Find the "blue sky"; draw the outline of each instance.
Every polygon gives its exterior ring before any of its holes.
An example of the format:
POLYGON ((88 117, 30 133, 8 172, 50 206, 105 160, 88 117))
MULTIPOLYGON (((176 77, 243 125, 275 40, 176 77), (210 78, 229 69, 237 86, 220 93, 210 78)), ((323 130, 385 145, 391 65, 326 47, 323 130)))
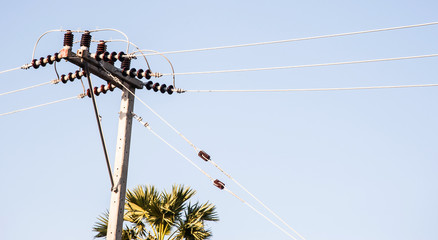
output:
MULTIPOLYGON (((277 213, 308 240, 325 239, 421 239, 438 239, 437 150, 438 123, 436 87, 423 88, 344 91, 271 93, 190 93, 166 95, 138 89, 137 94, 196 145, 210 154, 214 160, 277 213)), ((76 29, 116 28, 126 33, 131 41, 144 49, 167 51, 287 39, 424 23, 437 21, 438 2, 434 1, 167 1, 152 2, 86 1, 63 2, 43 1, 16 1, 3 4, 0 16, 3 34, 0 40, 2 52, 1 71, 30 62, 34 43, 43 32, 54 29, 76 29)), ((84 98, 11 115, 0 117, 2 136, 0 140, 1 188, 0 239, 92 239, 91 229, 97 217, 109 207, 110 185, 90 98, 84 98)), ((178 73, 186 72, 283 66, 408 56, 438 53, 438 25, 418 28, 282 44, 168 55, 178 73)), ((172 184, 185 184, 197 190, 196 200, 216 203, 221 221, 209 225, 216 239, 289 239, 286 235, 229 194, 214 187, 208 179, 139 124, 134 122, 127 188, 150 183, 161 189, 170 189, 172 184)), ((177 76, 176 86, 185 89, 268 89, 354 87, 437 83, 437 58, 313 68, 234 73, 177 76)), ((79 80, 71 83, 46 86, 0 97, 0 113, 74 96, 83 91, 79 80)), ((212 176, 223 181, 230 190, 269 215, 243 191, 213 167, 199 159, 189 145, 167 127, 137 100, 134 109, 160 135, 196 162, 212 176)), ((120 96, 120 89, 97 98, 112 165, 114 159, 120 96)), ((1 93, 56 79, 53 66, 43 68, 15 71, 0 75, 1 93)), ((63 33, 51 33, 42 39, 36 51, 37 58, 58 52, 62 47, 63 33)), ((153 71, 169 73, 170 69, 166 61, 157 56, 149 56, 153 71)), ((114 32, 92 33, 94 39, 122 39, 121 35, 114 32)), ((71 63, 61 62, 57 65, 60 74, 77 70, 71 63)), ((125 44, 112 43, 107 47, 111 51, 125 50, 125 44)), ((141 58, 132 63, 133 68, 147 68, 141 58)), ((93 75, 92 80, 97 85, 105 83, 93 75)), ((171 78, 165 77, 158 82, 171 84, 171 78)))

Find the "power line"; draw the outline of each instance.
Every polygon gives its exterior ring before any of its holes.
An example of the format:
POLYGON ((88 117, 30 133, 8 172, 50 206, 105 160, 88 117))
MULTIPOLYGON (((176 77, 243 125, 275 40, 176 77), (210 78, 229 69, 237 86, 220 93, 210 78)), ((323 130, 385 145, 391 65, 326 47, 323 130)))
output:
MULTIPOLYGON (((438 22, 432 22, 428 23, 410 25, 394 27, 385 28, 369 30, 360 31, 343 33, 324 35, 309 37, 295 38, 283 40, 272 41, 252 43, 244 44, 240 44, 224 46, 213 47, 183 50, 172 51, 160 52, 163 54, 168 54, 183 53, 203 51, 224 49, 244 47, 264 45, 270 44, 274 44, 290 42, 319 39, 337 37, 348 36, 362 34, 370 33, 387 31, 405 29, 419 27, 429 26, 438 24, 438 22)), ((156 55, 158 54, 152 53, 146 55, 156 55)))
MULTIPOLYGON (((198 72, 175 73, 174 75, 186 75, 209 74, 223 73, 246 72, 251 71, 274 70, 287 69, 300 68, 315 67, 330 66, 345 65, 350 64, 369 63, 389 61, 403 60, 423 58, 433 57, 437 57, 438 54, 429 54, 427 55, 422 55, 402 57, 388 58, 377 59, 365 60, 352 61, 344 62, 324 63, 316 64, 301 65, 287 66, 276 67, 254 68, 245 69, 225 70, 210 71, 198 72)), ((171 75, 170 73, 166 73, 162 76, 171 75)))
POLYGON ((81 94, 80 95, 67 98, 42 104, 26 108, 20 109, 5 113, 0 114, 0 117, 20 112, 37 108, 53 104, 70 100, 75 99, 80 99, 84 97, 86 95, 81 94))
POLYGON ((38 87, 50 84, 56 84, 61 80, 57 79, 56 80, 52 80, 48 82, 43 83, 31 86, 19 89, 7 92, 1 93, 0 92, 0 96, 6 95, 18 92, 27 90, 38 87))
MULTIPOLYGON (((211 180, 213 182, 216 180, 212 177, 201 168, 193 161, 187 157, 177 149, 160 136, 154 131, 151 128, 149 124, 143 121, 143 119, 134 113, 132 113, 134 118, 150 131, 151 133, 167 145, 173 150, 185 159, 191 164, 195 167, 211 180)), ((263 217, 276 227, 282 231, 284 233, 290 237, 295 240, 297 240, 297 239, 273 221, 250 204, 242 199, 242 198, 238 196, 230 190, 224 186, 222 188, 232 195, 252 209, 254 211, 263 217)))
POLYGON ((200 93, 207 92, 230 92, 234 93, 249 92, 295 92, 304 91, 302 92, 309 91, 328 91, 349 90, 359 90, 378 89, 382 89, 403 88, 426 87, 434 87, 438 86, 438 84, 420 84, 418 85, 411 85, 381 86, 359 87, 334 88, 327 88, 293 89, 264 89, 242 90, 179 90, 182 92, 196 92, 200 93))
POLYGON ((6 70, 0 71, 0 74, 8 72, 17 70, 22 69, 27 69, 32 66, 30 65, 32 64, 25 64, 22 66, 6 70))
MULTIPOLYGON (((293 231, 304 240, 306 239, 300 235, 300 234, 289 225, 279 216, 269 208, 267 206, 251 193, 236 180, 227 173, 214 162, 210 160, 214 166, 222 172, 257 201, 266 209, 277 218, 284 224, 293 231)), ((179 135, 190 145, 194 148, 197 153, 202 151, 197 147, 188 139, 180 132, 167 121, 162 117, 141 99, 125 86, 122 83, 121 85, 145 106, 155 115, 162 121, 179 135)), ((173 149, 180 154, 193 165, 197 168, 212 180, 211 176, 206 173, 198 166, 189 159, 187 158, 163 139, 153 132, 148 123, 142 122, 142 118, 134 114, 133 116, 141 123, 146 127, 155 135, 168 145, 173 149)), ((116 82, 120 81, 108 72, 116 82)), ((248 205, 252 208, 254 207, 248 205)), ((263 216, 266 218, 266 216, 262 215, 263 216)))

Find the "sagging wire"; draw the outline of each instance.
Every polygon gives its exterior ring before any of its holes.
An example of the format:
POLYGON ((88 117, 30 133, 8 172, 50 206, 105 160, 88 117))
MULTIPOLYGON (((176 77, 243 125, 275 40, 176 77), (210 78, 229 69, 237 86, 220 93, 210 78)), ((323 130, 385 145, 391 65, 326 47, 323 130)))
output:
MULTIPOLYGON (((431 22, 427 23, 418 24, 393 27, 376 29, 352 32, 333 34, 315 36, 309 37, 295 38, 283 40, 272 41, 252 43, 244 44, 240 44, 224 46, 204 48, 192 49, 185 50, 169 51, 162 52, 160 53, 167 54, 183 53, 194 52, 212 50, 216 50, 233 48, 246 47, 273 44, 292 42, 308 40, 320 39, 338 37, 355 35, 362 34, 379 32, 404 29, 420 27, 429 26, 438 24, 438 22, 431 22)), ((158 55, 156 54, 147 54, 150 55, 158 55)))
POLYGON ((370 63, 390 61, 403 60, 423 58, 436 57, 438 56, 438 54, 429 54, 427 55, 422 55, 402 57, 388 58, 377 59, 365 60, 352 61, 344 62, 322 63, 318 64, 298 65, 288 66, 275 67, 253 68, 245 69, 223 70, 213 71, 197 72, 175 73, 164 73, 163 76, 174 75, 189 75, 208 74, 227 73, 244 72, 253 71, 274 70, 287 69, 302 68, 315 67, 332 66, 352 64, 366 63, 370 63))
POLYGON ((0 114, 0 117, 20 112, 37 108, 53 104, 70 100, 75 99, 81 99, 85 97, 85 95, 81 94, 77 95, 79 96, 75 96, 50 102, 26 108, 15 110, 13 111, 0 114))
MULTIPOLYGON (((143 121, 142 117, 141 117, 134 113, 132 113, 133 118, 134 118, 145 127, 155 136, 167 145, 191 164, 212 181, 215 186, 222 190, 224 190, 232 195, 240 201, 249 207, 254 211, 270 222, 270 223, 276 227, 292 239, 297 240, 296 238, 280 226, 273 221, 268 217, 259 211, 253 206, 234 193, 229 189, 225 187, 225 184, 220 181, 219 180, 212 177, 201 168, 193 161, 182 153, 172 145, 169 143, 154 131, 151 128, 149 123, 143 121)), ((302 236, 297 233, 302 239, 304 239, 302 236)))
POLYGON ((298 89, 264 89, 242 90, 187 90, 181 89, 181 92, 192 92, 203 93, 208 92, 208 93, 212 92, 221 93, 243 93, 248 92, 252 93, 259 92, 297 92, 320 91, 328 91, 351 90, 360 90, 383 89, 390 89, 405 88, 428 87, 434 87, 438 86, 438 84, 419 84, 415 85, 405 85, 383 86, 378 86, 360 87, 356 87, 334 88, 320 88, 298 89))
POLYGON ((54 80, 53 80, 43 83, 27 87, 11 91, 2 93, 0 93, 0 96, 2 96, 23 91, 38 87, 50 84, 56 84, 60 82, 62 80, 56 79, 54 80))
MULTIPOLYGON (((188 139, 180 132, 162 117, 154 110, 148 105, 140 98, 136 95, 128 88, 122 84, 121 84, 120 80, 115 77, 101 65, 104 70, 117 82, 125 89, 137 99, 145 106, 155 115, 169 127, 173 130, 181 137, 190 145, 191 145, 201 158, 207 161, 206 157, 209 160, 211 160, 209 155, 204 152, 197 147, 188 139)), ((219 169, 221 171, 228 177, 244 190, 257 201, 275 216, 282 222, 292 230, 299 236, 303 239, 305 239, 300 235, 282 219, 269 208, 264 204, 257 198, 252 194, 238 182, 227 173, 215 163, 213 161, 213 165, 219 169)), ((148 128, 148 124, 144 123, 146 128, 147 126, 148 128)))

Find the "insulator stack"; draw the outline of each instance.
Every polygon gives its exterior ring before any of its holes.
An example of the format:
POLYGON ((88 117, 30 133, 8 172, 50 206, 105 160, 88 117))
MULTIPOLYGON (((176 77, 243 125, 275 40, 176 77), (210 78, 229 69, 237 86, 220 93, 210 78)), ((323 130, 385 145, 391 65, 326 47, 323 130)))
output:
POLYGON ((217 179, 213 181, 213 184, 217 187, 222 190, 225 188, 225 184, 219 180, 217 179))
POLYGON ((124 58, 122 61, 121 66, 122 72, 124 76, 127 76, 129 73, 130 72, 126 73, 127 70, 128 72, 130 67, 131 61, 129 58, 124 58))
MULTIPOLYGON (((113 90, 117 87, 116 86, 110 83, 107 85, 102 85, 99 87, 95 87, 93 88, 93 92, 95 96, 99 96, 101 93, 105 94, 109 91, 115 91, 113 90)), ((87 95, 90 99, 91 98, 91 94, 90 89, 87 89, 87 95)))
POLYGON ((31 63, 32 67, 36 69, 40 67, 39 66, 45 67, 48 64, 53 64, 56 60, 56 62, 60 62, 61 58, 60 58, 58 53, 55 53, 53 56, 49 55, 46 58, 42 57, 38 60, 37 59, 33 59, 31 63))
POLYGON ((148 69, 145 71, 142 69, 137 70, 134 68, 131 69, 127 68, 123 68, 122 66, 122 72, 123 76, 137 77, 138 79, 142 79, 143 77, 149 80, 151 78, 153 74, 150 69, 148 69))
POLYGON ((91 38, 90 32, 88 31, 84 31, 86 32, 82 34, 80 45, 82 47, 90 48, 91 38))
POLYGON ((102 40, 101 39, 97 45, 97 49, 96 54, 101 54, 106 52, 107 47, 105 41, 102 40))
POLYGON ((144 85, 147 90, 154 90, 152 91, 157 92, 159 91, 164 94, 165 93, 167 92, 170 96, 174 91, 174 87, 172 85, 166 86, 166 84, 161 84, 157 82, 155 83, 151 81, 149 81, 144 85))
POLYGON ((125 59, 119 57, 125 54, 122 52, 119 53, 115 52, 110 53, 106 51, 101 52, 99 48, 98 48, 97 52, 93 54, 91 54, 91 57, 98 61, 100 61, 102 60, 109 63, 113 65, 117 60, 122 61, 125 59))
POLYGON ((78 71, 78 69, 75 73, 71 73, 71 72, 66 75, 64 74, 62 74, 59 80, 63 83, 65 84, 66 83, 69 81, 73 82, 76 79, 80 79, 84 76, 86 76, 86 75, 85 71, 78 71))
POLYGON ((63 45, 66 46, 72 47, 73 45, 73 39, 74 37, 72 32, 70 31, 72 30, 67 30, 67 31, 64 35, 64 41, 63 45))

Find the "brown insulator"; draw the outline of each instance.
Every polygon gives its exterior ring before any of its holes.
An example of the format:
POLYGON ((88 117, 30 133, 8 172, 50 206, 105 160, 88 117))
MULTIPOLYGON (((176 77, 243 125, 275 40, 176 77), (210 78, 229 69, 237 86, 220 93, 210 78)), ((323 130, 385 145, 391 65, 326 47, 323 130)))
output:
POLYGON ((47 58, 47 60, 50 65, 54 63, 53 62, 51 58, 53 57, 50 55, 48 55, 47 58))
POLYGON ((169 85, 168 89, 167 87, 167 92, 169 95, 173 94, 174 87, 172 86, 174 85, 169 85))
POLYGON ((209 157, 211 156, 209 155, 205 152, 202 150, 198 152, 198 156, 204 160, 204 161, 208 161, 212 158, 209 157))
POLYGON ((55 61, 60 62, 61 60, 60 56, 59 58, 59 53, 54 53, 55 61))
POLYGON ((157 81, 156 83, 153 84, 152 88, 154 91, 155 92, 156 92, 160 89, 158 89, 160 85, 157 81))
POLYGON ((38 60, 40 61, 40 65, 43 67, 47 66, 46 65, 46 63, 44 61, 44 57, 42 57, 38 60))
POLYGON ((91 98, 91 93, 90 89, 87 89, 87 93, 86 93, 89 98, 91 98))
POLYGON ((144 70, 143 69, 139 69, 136 74, 136 75, 138 79, 142 79, 143 78, 143 74, 144 70))
POLYGON ((100 94, 99 89, 98 87, 94 87, 93 90, 94 94, 97 96, 101 95, 100 94))
POLYGON ((131 60, 128 58, 124 58, 121 64, 121 69, 129 69, 130 67, 131 60))
POLYGON ((70 71, 70 74, 69 72, 67 76, 68 80, 70 80, 72 83, 74 81, 74 77, 73 79, 72 74, 70 71))
POLYGON ((105 62, 109 62, 110 60, 108 56, 109 56, 109 52, 104 52, 103 54, 103 58, 102 58, 105 62))
POLYGON ((83 46, 89 48, 90 46, 91 40, 91 36, 89 31, 87 29, 82 35, 80 44, 81 48, 83 46))
POLYGON ((117 59, 122 62, 124 61, 125 57, 124 58, 125 54, 124 52, 119 52, 117 55, 117 59))
POLYGON ((67 46, 72 47, 73 43, 73 39, 74 37, 72 32, 70 31, 72 30, 67 30, 67 31, 64 35, 64 41, 63 46, 67 46))
POLYGON ((111 92, 115 90, 114 89, 116 88, 116 86, 110 83, 109 82, 108 87, 111 92))
POLYGON ((160 92, 164 94, 166 91, 166 89, 167 85, 165 84, 163 84, 161 85, 159 91, 160 89, 160 92))
POLYGON ((215 186, 222 190, 225 188, 225 184, 219 180, 217 179, 215 180, 213 181, 215 182, 213 182, 215 186))
POLYGON ((114 64, 114 62, 118 61, 117 60, 117 53, 116 52, 112 52, 109 57, 109 63, 114 64))
POLYGON ((36 68, 35 69, 39 68, 39 65, 37 63, 37 59, 33 59, 31 63, 32 67, 36 68))
POLYGON ((106 52, 107 47, 105 42, 104 40, 100 40, 98 44, 97 45, 97 49, 96 54, 101 54, 105 52, 106 52))
POLYGON ((147 69, 145 73, 145 78, 149 80, 151 77, 151 73, 152 73, 150 69, 147 69))
POLYGON ((101 85, 100 89, 100 93, 101 92, 104 94, 106 94, 107 90, 105 87, 105 85, 101 85))
POLYGON ((64 84, 68 82, 68 79, 67 79, 65 74, 62 74, 60 78, 60 80, 63 82, 61 83, 65 83, 64 84))
POLYGON ((75 73, 75 75, 77 79, 81 79, 82 76, 79 74, 82 73, 78 70, 76 70, 75 73))

